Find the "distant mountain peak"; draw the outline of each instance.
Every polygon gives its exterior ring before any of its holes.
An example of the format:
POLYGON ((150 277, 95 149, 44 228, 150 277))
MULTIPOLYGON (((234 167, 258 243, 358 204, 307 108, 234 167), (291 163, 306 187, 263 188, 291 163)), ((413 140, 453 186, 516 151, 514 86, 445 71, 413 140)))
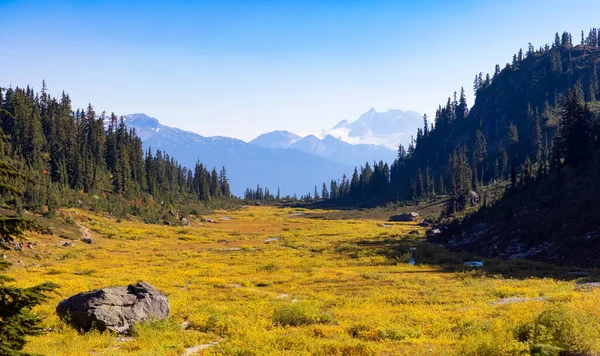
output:
POLYGON ((407 145, 410 139, 411 135, 415 135, 417 130, 422 124, 422 115, 414 111, 406 111, 395 109, 390 109, 383 112, 378 112, 373 106, 370 109, 362 114, 354 121, 345 120, 341 121, 330 130, 324 130, 321 132, 322 136, 330 135, 350 144, 360 144, 360 143, 384 146, 391 149, 395 149, 400 143, 407 145))
POLYGON ((124 117, 128 124, 135 126, 151 127, 155 127, 160 125, 160 123, 158 119, 154 118, 142 113, 134 113, 136 114, 132 114, 126 115, 124 117))
POLYGON ((302 138, 301 137, 291 132, 283 130, 278 130, 262 134, 251 141, 249 143, 253 144, 267 148, 278 149, 282 149, 287 148, 295 142, 302 138))

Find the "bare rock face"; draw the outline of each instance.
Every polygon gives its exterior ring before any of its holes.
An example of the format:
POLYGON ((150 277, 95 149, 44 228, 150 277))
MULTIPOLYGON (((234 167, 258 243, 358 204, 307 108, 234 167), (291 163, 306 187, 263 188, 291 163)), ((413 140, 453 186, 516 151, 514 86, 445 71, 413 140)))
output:
POLYGON ((93 328, 102 331, 107 329, 119 333, 127 333, 136 322, 152 319, 161 319, 168 318, 170 314, 170 306, 167 297, 146 281, 125 286, 110 287, 79 293, 60 302, 56 309, 57 314, 64 320, 79 330, 88 331, 93 328))

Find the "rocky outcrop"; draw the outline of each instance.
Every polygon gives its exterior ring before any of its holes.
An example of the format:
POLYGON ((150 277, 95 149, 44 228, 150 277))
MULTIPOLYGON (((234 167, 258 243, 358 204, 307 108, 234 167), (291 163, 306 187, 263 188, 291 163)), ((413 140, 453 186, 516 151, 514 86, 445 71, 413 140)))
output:
POLYGON ((125 286, 109 287, 80 293, 64 300, 59 303, 56 309, 57 314, 64 320, 79 330, 86 331, 96 329, 100 331, 109 330, 119 333, 127 333, 133 324, 146 320, 169 318, 170 306, 167 297, 150 284, 142 282, 125 286))

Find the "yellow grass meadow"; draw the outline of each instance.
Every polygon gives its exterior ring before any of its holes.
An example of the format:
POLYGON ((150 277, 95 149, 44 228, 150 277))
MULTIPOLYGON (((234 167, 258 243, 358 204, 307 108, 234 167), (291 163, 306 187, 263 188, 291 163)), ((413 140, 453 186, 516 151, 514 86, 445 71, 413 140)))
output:
POLYGON ((510 278, 481 271, 446 267, 441 257, 439 264, 425 264, 437 248, 420 241, 414 230, 423 235, 424 230, 411 223, 386 223, 375 220, 322 220, 326 212, 287 208, 245 207, 239 210, 216 212, 208 217, 215 223, 204 223, 195 218, 189 227, 149 225, 132 218, 118 222, 109 217, 79 210, 65 210, 62 219, 67 217, 90 229, 95 242, 92 246, 75 240, 73 247, 60 247, 61 237, 30 234, 27 239, 38 244, 21 252, 5 252, 13 265, 8 274, 22 288, 48 280, 59 284, 58 292, 35 310, 44 317, 44 334, 30 338, 25 351, 45 355, 184 355, 189 348, 204 344, 192 354, 261 355, 506 355, 527 354, 536 347, 526 337, 536 334, 539 341, 552 326, 536 327, 534 321, 546 317, 556 322, 561 335, 547 336, 569 349, 599 353, 600 290, 579 287, 574 281, 533 277, 510 278), (125 285, 138 281, 148 281, 168 296, 172 313, 169 321, 146 323, 136 327, 131 337, 95 332, 80 334, 59 320, 54 310, 59 301, 78 292, 115 285, 125 285), (412 252, 418 264, 408 263, 412 252))

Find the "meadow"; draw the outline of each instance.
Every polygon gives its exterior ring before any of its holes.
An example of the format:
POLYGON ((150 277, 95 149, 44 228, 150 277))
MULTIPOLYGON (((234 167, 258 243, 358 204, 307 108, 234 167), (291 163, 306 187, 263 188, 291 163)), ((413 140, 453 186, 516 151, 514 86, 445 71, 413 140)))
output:
POLYGON ((77 237, 72 228, 57 229, 55 236, 30 233, 26 238, 35 245, 22 251, 6 251, 7 259, 14 264, 8 273, 21 288, 49 280, 60 285, 58 292, 35 310, 44 317, 45 332, 29 339, 25 352, 49 355, 177 355, 189 354, 268 355, 514 355, 541 352, 556 354, 561 350, 583 354, 600 353, 600 290, 579 282, 596 281, 597 271, 568 269, 522 261, 484 260, 484 268, 467 267, 463 262, 477 257, 447 252, 443 247, 424 241, 424 230, 413 223, 391 223, 369 218, 332 220, 327 211, 268 207, 246 207, 232 211, 220 211, 191 220, 191 226, 166 226, 146 224, 131 217, 118 221, 112 217, 80 210, 63 210, 57 220, 64 226, 86 226, 96 243, 89 245, 76 240, 73 247, 60 247, 61 240, 77 237), (81 334, 59 320, 54 310, 59 301, 78 292, 115 285, 125 285, 139 281, 148 281, 168 296, 172 311, 170 320, 141 323, 127 336, 96 332, 81 334))

